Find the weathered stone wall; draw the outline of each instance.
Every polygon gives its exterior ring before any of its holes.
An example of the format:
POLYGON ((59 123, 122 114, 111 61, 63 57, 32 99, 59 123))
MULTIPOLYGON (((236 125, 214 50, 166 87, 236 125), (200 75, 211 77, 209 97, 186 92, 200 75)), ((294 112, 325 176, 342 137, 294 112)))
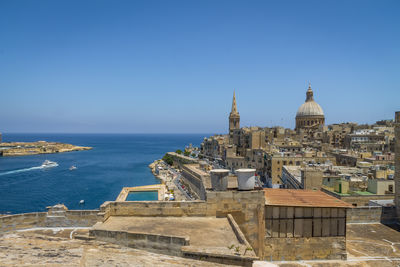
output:
POLYGON ((322 170, 314 168, 308 167, 306 167, 302 172, 302 189, 318 190, 321 188, 323 179, 323 174, 322 170))
POLYGON ((34 213, 28 213, 13 215, 11 215, 0 217, 0 231, 3 232, 21 229, 40 227, 44 226, 44 224, 46 217, 47 213, 45 212, 38 212, 34 213))
POLYGON ((0 217, 0 232, 15 230, 39 227, 89 227, 93 225, 97 222, 98 210, 67 210, 58 214, 47 212, 26 213, 13 215, 9 215, 0 217))
POLYGON ((210 179, 210 178, 208 174, 206 174, 207 177, 201 175, 192 170, 194 167, 187 165, 183 165, 182 168, 182 177, 181 182, 187 186, 188 186, 191 193, 195 195, 198 199, 205 200, 206 196, 205 181, 206 178, 210 179))
POLYGON ((96 237, 96 239, 129 247, 135 248, 144 249, 165 254, 180 256, 182 255, 181 251, 181 247, 189 245, 189 237, 183 237, 162 235, 143 233, 137 233, 122 231, 100 230, 96 229, 90 231, 90 235, 96 237))
POLYGON ((265 232, 264 207, 265 203, 264 192, 261 190, 259 191, 223 191, 221 192, 207 191, 207 215, 210 216, 216 215, 217 216, 226 216, 230 213, 251 245, 258 257, 262 258, 265 232))
POLYGON ((159 201, 137 201, 133 202, 105 202, 100 208, 101 213, 104 214, 103 221, 104 221, 110 216, 177 216, 206 216, 207 212, 207 204, 203 201, 184 201, 180 202, 176 201, 167 202, 159 201))
POLYGON ((382 207, 376 206, 364 206, 366 207, 362 207, 352 208, 347 210, 347 217, 346 222, 349 223, 380 223, 381 221, 382 211, 382 207))
POLYGON ((264 260, 275 261, 290 261, 299 260, 322 259, 346 259, 346 237, 312 237, 310 238, 265 238, 264 251, 264 260))
POLYGON ((399 216, 400 218, 400 111, 399 111, 395 113, 395 177, 394 175, 395 183, 395 204, 398 218, 399 216))

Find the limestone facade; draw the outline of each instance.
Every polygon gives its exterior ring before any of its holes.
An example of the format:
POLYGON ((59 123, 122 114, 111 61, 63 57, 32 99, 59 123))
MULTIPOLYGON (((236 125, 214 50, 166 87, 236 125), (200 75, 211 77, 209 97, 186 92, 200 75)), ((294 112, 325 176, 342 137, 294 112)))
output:
POLYGON ((397 216, 399 216, 400 214, 400 111, 399 111, 395 113, 395 193, 395 203, 397 212, 397 216))

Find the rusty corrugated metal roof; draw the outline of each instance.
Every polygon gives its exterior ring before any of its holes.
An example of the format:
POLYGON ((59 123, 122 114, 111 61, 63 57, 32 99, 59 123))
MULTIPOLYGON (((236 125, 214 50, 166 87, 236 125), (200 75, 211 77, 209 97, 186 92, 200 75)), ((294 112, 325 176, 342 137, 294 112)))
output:
POLYGON ((353 206, 345 202, 327 194, 321 191, 294 189, 264 189, 264 192, 266 201, 266 205, 275 206, 287 206, 310 207, 331 207, 350 208, 353 206))

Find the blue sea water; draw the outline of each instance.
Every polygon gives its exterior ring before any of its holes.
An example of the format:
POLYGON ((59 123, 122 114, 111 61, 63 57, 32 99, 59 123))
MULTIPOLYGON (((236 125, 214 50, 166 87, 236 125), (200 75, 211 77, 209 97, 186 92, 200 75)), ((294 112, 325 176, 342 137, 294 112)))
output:
POLYGON ((104 202, 116 199, 122 187, 145 185, 160 183, 158 179, 153 176, 147 165, 162 157, 166 152, 184 148, 191 143, 197 147, 207 134, 3 134, 3 142, 20 141, 36 141, 40 140, 53 141, 93 147, 93 150, 72 152, 14 157, 0 157, 0 214, 45 211, 47 206, 63 203, 70 209, 96 209, 104 202), (60 166, 46 169, 34 168, 41 165, 45 159, 57 162, 60 166), (76 170, 68 170, 72 165, 77 166, 76 170), (81 199, 86 200, 84 205, 78 204, 81 199))

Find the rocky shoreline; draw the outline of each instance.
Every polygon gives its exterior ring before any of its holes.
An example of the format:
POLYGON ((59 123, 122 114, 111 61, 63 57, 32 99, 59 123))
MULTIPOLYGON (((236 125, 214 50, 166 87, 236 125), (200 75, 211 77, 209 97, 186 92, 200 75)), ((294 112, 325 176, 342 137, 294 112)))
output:
POLYGON ((54 142, 38 141, 36 142, 10 142, 0 143, 0 156, 21 156, 41 154, 61 153, 65 152, 78 151, 89 150, 93 147, 74 146, 76 145, 54 142))

